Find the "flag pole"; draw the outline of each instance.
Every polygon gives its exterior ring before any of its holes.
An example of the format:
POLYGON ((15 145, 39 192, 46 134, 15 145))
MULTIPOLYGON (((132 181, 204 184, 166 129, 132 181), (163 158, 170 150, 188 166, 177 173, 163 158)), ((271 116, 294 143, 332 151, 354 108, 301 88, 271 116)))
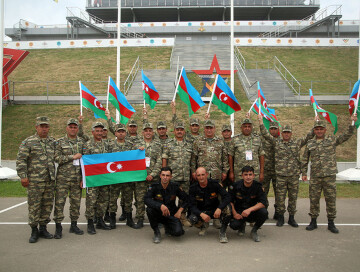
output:
POLYGON ((0 111, 0 167, 2 167, 1 153, 2 135, 2 119, 3 99, 3 86, 4 88, 3 79, 3 54, 4 34, 4 0, 1 0, 0 7, 1 12, 0 15, 0 41, 1 44, 0 49, 1 53, 0 54, 1 76, 0 75, 1 92, 0 111))
POLYGON ((82 94, 81 81, 79 81, 80 96, 80 115, 82 116, 83 113, 82 108, 82 94))
MULTIPOLYGON (((356 104, 356 105, 354 109, 353 114, 356 113, 357 113, 359 101, 359 95, 360 87, 360 83, 358 89, 357 93, 356 104)), ((354 125, 354 123, 356 122, 352 121, 352 125, 354 125)), ((360 70, 360 67, 359 68, 360 70)), ((360 75, 359 76, 360 78, 360 75)))
MULTIPOLYGON (((234 0, 231 0, 231 25, 230 31, 231 29, 230 40, 230 56, 231 70, 230 74, 231 80, 231 90, 234 94, 234 78, 235 74, 234 69, 234 0)), ((234 114, 233 112, 230 116, 230 122, 232 134, 233 137, 234 135, 234 114)), ((213 92, 214 94, 214 89, 213 92)))
POLYGON ((110 81, 110 75, 109 77, 108 85, 107 92, 107 99, 106 108, 108 111, 109 99, 109 95, 110 81))
POLYGON ((216 89, 218 77, 219 76, 217 73, 216 78, 214 84, 213 90, 210 100, 207 112, 207 115, 210 111, 210 108, 212 103, 213 97, 216 89))
MULTIPOLYGON (((313 107, 315 113, 315 117, 319 116, 318 115, 318 114, 311 100, 311 96, 310 95, 310 100, 311 104, 313 107)), ((315 98, 314 97, 311 89, 309 89, 309 95, 311 91, 311 95, 313 96, 315 102, 315 98)))
POLYGON ((184 67, 182 67, 180 75, 180 77, 178 77, 177 83, 174 94, 172 101, 173 102, 174 102, 176 97, 177 91, 179 84, 179 83, 181 76, 182 72, 184 69, 184 67))
MULTIPOLYGON (((357 151, 356 168, 359 169, 360 169, 360 131, 357 131, 357 151)), ((358 47, 359 47, 358 64, 358 79, 360 79, 360 41, 358 47)), ((360 10, 359 12, 359 42, 360 40, 360 10)), ((355 113, 357 113, 357 110, 359 98, 359 91, 358 89, 357 107, 355 109, 355 113)), ((359 89, 360 89, 360 83, 359 85, 359 89)), ((358 117, 359 119, 359 116, 358 117)))
POLYGON ((252 109, 254 106, 257 100, 257 97, 254 102, 250 108, 248 112, 250 114, 252 109))
MULTIPOLYGON (((120 60, 121 54, 120 54, 121 28, 121 0, 118 0, 118 16, 117 35, 117 73, 116 84, 120 91, 120 60)), ((116 108, 116 122, 119 123, 120 121, 120 114, 118 110, 116 108)))

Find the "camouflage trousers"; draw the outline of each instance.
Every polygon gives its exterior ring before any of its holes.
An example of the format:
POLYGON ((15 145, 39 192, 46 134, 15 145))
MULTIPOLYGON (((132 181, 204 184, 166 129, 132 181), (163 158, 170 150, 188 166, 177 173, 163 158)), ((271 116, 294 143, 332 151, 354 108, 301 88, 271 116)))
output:
POLYGON ((311 218, 318 218, 320 210, 320 205, 321 191, 323 191, 325 199, 326 204, 326 208, 328 220, 334 220, 336 217, 336 175, 324 177, 317 177, 311 178, 309 186, 310 208, 310 214, 311 218))
POLYGON ((69 209, 71 221, 77 221, 79 217, 80 213, 80 206, 82 194, 82 189, 80 186, 80 177, 74 177, 70 178, 70 177, 64 178, 66 177, 57 176, 55 188, 55 200, 54 219, 55 223, 61 223, 64 219, 64 204, 65 206, 67 196, 69 195, 70 209, 69 209))
POLYGON ((277 175, 276 196, 275 203, 277 204, 276 211, 279 215, 283 215, 285 212, 285 206, 286 194, 288 194, 288 207, 287 209, 289 213, 289 215, 295 215, 296 211, 296 207, 297 199, 299 188, 299 175, 289 176, 281 176, 277 175))
MULTIPOLYGON (((181 189, 187 194, 189 194, 190 181, 178 181, 179 184, 181 189)), ((183 203, 183 201, 179 199, 179 208, 183 203)), ((186 208, 185 208, 182 213, 184 214, 186 213, 188 209, 186 208)))
POLYGON ((142 219, 144 219, 145 215, 145 208, 144 197, 146 193, 148 188, 148 184, 147 181, 142 181, 138 182, 134 182, 134 192, 136 204, 136 216, 135 216, 137 220, 142 219))
POLYGON ((133 183, 121 183, 119 184, 115 184, 110 186, 110 195, 109 212, 114 212, 116 213, 118 209, 117 201, 119 197, 120 193, 121 195, 121 206, 124 206, 124 210, 127 214, 132 212, 132 206, 134 187, 133 183))
MULTIPOLYGON (((276 199, 276 174, 272 171, 270 171, 264 170, 264 179, 262 183, 262 186, 267 198, 270 188, 270 184, 272 183, 274 193, 275 197, 275 201, 276 199)), ((267 199, 267 203, 266 207, 270 206, 267 199)), ((277 204, 275 202, 274 206, 276 210, 276 208, 277 204)))
POLYGON ((96 217, 104 217, 106 211, 108 207, 109 201, 109 196, 110 186, 98 186, 100 187, 95 187, 87 188, 86 199, 86 210, 85 215, 87 219, 93 219, 96 214, 96 217))
POLYGON ((29 212, 28 223, 31 227, 35 227, 39 225, 47 225, 51 221, 50 216, 53 208, 54 198, 54 186, 55 182, 48 177, 45 181, 36 181, 30 180, 28 187, 28 210, 29 212))

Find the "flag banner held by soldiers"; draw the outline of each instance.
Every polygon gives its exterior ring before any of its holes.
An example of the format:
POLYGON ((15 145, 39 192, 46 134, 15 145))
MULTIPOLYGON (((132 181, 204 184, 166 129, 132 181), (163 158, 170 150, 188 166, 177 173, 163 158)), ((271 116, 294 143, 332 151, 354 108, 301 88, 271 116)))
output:
POLYGON ((336 115, 321 108, 318 104, 314 97, 311 89, 309 89, 310 100, 315 112, 316 113, 324 117, 334 128, 334 133, 335 135, 338 129, 337 121, 337 117, 336 115))
POLYGON ((143 181, 147 178, 147 174, 145 156, 145 150, 131 150, 133 151, 128 151, 112 153, 107 153, 87 155, 83 155, 81 159, 83 186, 84 188, 89 187, 94 187, 115 184, 121 183, 143 181))
POLYGON ((212 103, 218 106, 219 109, 228 115, 230 115, 235 112, 241 110, 241 108, 237 100, 229 86, 226 83, 222 78, 221 76, 217 75, 215 81, 214 87, 214 91, 212 97, 212 103))
POLYGON ((105 114, 105 109, 103 106, 93 94, 80 82, 82 104, 82 106, 91 110, 94 112, 94 117, 97 118, 102 118, 106 120, 107 120, 107 118, 105 114))
POLYGON ((142 84, 144 101, 148 104, 150 105, 151 109, 155 109, 154 108, 159 98, 159 94, 152 82, 148 79, 142 69, 141 74, 142 72, 142 84))
POLYGON ((268 107, 269 108, 265 108, 262 104, 261 107, 261 111, 260 109, 259 111, 259 100, 257 97, 256 99, 251 108, 251 109, 254 113, 258 115, 260 111, 260 113, 260 114, 263 118, 263 123, 267 130, 269 130, 270 122, 277 122, 281 128, 281 126, 280 123, 277 118, 275 114, 275 110, 268 107))
POLYGON ((117 110, 119 111, 120 115, 120 123, 125 124, 127 124, 128 121, 135 112, 135 110, 129 103, 126 98, 120 91, 110 76, 109 75, 108 94, 108 99, 117 110))
MULTIPOLYGON (((359 99, 359 94, 360 80, 358 80, 354 85, 352 92, 349 99, 349 109, 350 115, 354 114, 354 111, 357 106, 357 110, 358 118, 360 114, 360 111, 358 107, 359 99)), ((355 123, 356 128, 358 128, 360 125, 360 118, 359 118, 358 119, 355 123)))
POLYGON ((177 86, 177 92, 178 92, 181 99, 188 107, 189 116, 191 116, 199 109, 203 106, 205 106, 205 104, 202 100, 198 92, 191 84, 186 75, 186 71, 185 70, 183 66, 181 72, 177 86))

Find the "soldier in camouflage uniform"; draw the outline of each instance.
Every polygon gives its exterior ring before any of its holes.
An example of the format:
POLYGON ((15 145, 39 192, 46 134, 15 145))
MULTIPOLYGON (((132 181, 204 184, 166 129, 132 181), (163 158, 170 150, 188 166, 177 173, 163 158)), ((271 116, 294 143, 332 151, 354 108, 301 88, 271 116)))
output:
MULTIPOLYGON (((275 160, 275 153, 274 146, 262 136, 262 141, 263 149, 265 153, 264 158, 264 179, 262 183, 262 184, 266 197, 267 198, 269 192, 270 186, 271 182, 272 183, 275 199, 276 200, 276 183, 275 160)), ((279 136, 279 124, 276 122, 270 122, 269 129, 270 135, 274 137, 274 138, 278 138, 279 136)), ((278 220, 276 210, 277 205, 275 201, 274 207, 275 211, 273 218, 273 219, 278 220)), ((269 205, 268 200, 267 201, 267 203, 266 208, 269 205)))
MULTIPOLYGON (((172 170, 172 181, 179 183, 182 190, 188 194, 190 185, 190 163, 192 151, 192 144, 184 139, 185 131, 184 123, 180 120, 176 120, 174 126, 175 138, 171 139, 166 145, 163 150, 162 159, 162 167, 169 166, 172 170)), ((186 209, 184 209, 181 215, 180 221, 184 226, 188 227, 192 226, 186 217, 186 209)))
MULTIPOLYGON (((224 126, 223 124, 222 131, 223 141, 226 151, 227 155, 229 153, 229 149, 233 141, 231 136, 232 134, 231 126, 226 124, 224 126)), ((230 171, 228 171, 226 179, 222 181, 224 188, 226 188, 232 184, 233 182, 234 181, 230 179, 229 174, 230 171)))
MULTIPOLYGON (((339 232, 334 223, 334 219, 336 218, 336 183, 335 185, 337 171, 336 158, 336 147, 350 138, 354 133, 355 129, 355 125, 350 125, 346 132, 338 136, 325 135, 326 133, 326 125, 324 121, 316 121, 314 125, 314 131, 315 137, 307 143, 304 152, 302 163, 302 178, 305 182, 307 179, 307 171, 309 159, 311 159, 310 180, 309 188, 310 204, 310 210, 311 222, 305 229, 310 231, 317 228, 317 220, 320 210, 320 203, 321 191, 323 191, 325 198, 328 222, 328 229, 335 234, 339 232)), ((356 114, 351 116, 351 120, 355 123, 357 119, 356 114)))
POLYGON ((294 227, 299 227, 294 218, 296 211, 296 205, 299 186, 299 179, 301 163, 300 162, 300 150, 314 135, 312 129, 305 137, 298 139, 292 139, 292 129, 291 125, 285 125, 282 130, 282 137, 277 138, 270 135, 263 123, 263 119, 260 114, 258 118, 259 120, 261 133, 264 138, 271 143, 275 151, 275 168, 277 180, 276 193, 276 212, 278 216, 276 225, 279 227, 283 226, 284 222, 285 205, 286 195, 288 192, 288 207, 289 217, 288 224, 294 227))
POLYGON ((77 119, 71 118, 67 121, 66 134, 65 136, 56 141, 55 157, 55 161, 58 165, 56 178, 55 195, 55 201, 54 220, 56 224, 56 231, 54 237, 56 239, 62 239, 62 228, 61 223, 64 218, 64 206, 68 195, 69 195, 70 209, 70 216, 71 222, 70 233, 74 233, 81 236, 84 232, 78 228, 77 223, 80 213, 80 206, 82 194, 81 182, 82 176, 80 164, 79 160, 82 156, 84 142, 81 138, 77 136, 79 123, 77 119))
POLYGON ((145 123, 143 126, 143 137, 137 145, 137 148, 145 147, 146 166, 147 170, 147 176, 145 181, 134 182, 135 186, 136 216, 137 222, 134 228, 138 229, 142 228, 145 214, 145 210, 144 197, 146 193, 147 189, 150 184, 159 180, 159 175, 162 164, 161 154, 162 152, 162 148, 160 142, 154 139, 153 125, 150 123, 145 123))
POLYGON ((241 130, 242 133, 234 137, 233 138, 233 142, 230 146, 229 150, 230 160, 230 179, 234 180, 241 179, 241 171, 243 167, 247 165, 253 167, 255 171, 255 174, 259 181, 262 182, 264 177, 264 154, 265 154, 260 137, 251 132, 253 128, 251 119, 246 118, 242 121, 241 130))
POLYGON ((43 116, 36 118, 36 134, 25 139, 20 146, 17 156, 16 165, 17 174, 21 179, 22 186, 28 189, 28 196, 29 224, 32 229, 31 236, 28 242, 35 243, 41 237, 48 239, 54 238, 47 230, 47 225, 50 221, 50 215, 53 207, 55 178, 55 165, 54 161, 55 147, 55 139, 48 136, 50 127, 50 121, 48 117, 43 116))
MULTIPOLYGON (((109 186, 99 186, 97 187, 93 187, 87 188, 86 201, 86 211, 85 215, 88 221, 87 230, 88 234, 96 234, 93 219, 96 214, 97 222, 96 226, 98 229, 111 230, 110 226, 106 225, 103 218, 109 203, 109 186)), ((104 125, 100 122, 94 122, 92 126, 92 130, 93 138, 91 139, 84 145, 83 152, 84 155, 95 154, 108 153, 110 148, 108 144, 102 139, 104 125)))
MULTIPOLYGON (((130 227, 134 227, 134 223, 132 217, 132 204, 134 187, 134 183, 121 183, 110 185, 110 201, 109 205, 110 219, 110 227, 115 230, 116 226, 116 213, 118 208, 117 205, 117 201, 121 191, 122 196, 122 200, 124 204, 124 212, 127 220, 126 224, 130 227)), ((125 125, 121 124, 117 124, 115 127, 115 133, 116 139, 110 145, 111 152, 119 152, 133 150, 136 148, 130 141, 126 139, 126 129, 125 125)))

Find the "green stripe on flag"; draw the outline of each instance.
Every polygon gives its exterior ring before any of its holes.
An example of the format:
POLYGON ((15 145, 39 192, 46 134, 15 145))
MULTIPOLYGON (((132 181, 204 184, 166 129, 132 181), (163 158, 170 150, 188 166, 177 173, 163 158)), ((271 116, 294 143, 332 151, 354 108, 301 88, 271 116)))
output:
POLYGON ((106 120, 107 120, 107 118, 104 111, 99 109, 96 107, 94 105, 84 98, 82 98, 82 106, 87 108, 91 110, 96 114, 102 118, 106 120))
POLYGON ((213 98, 212 103, 216 105, 219 109, 228 115, 230 115, 236 111, 234 110, 230 107, 230 106, 219 100, 217 96, 215 95, 213 95, 213 98))
POLYGON ((181 87, 179 83, 178 89, 178 93, 181 100, 186 104, 188 108, 189 116, 191 116, 195 113, 192 110, 189 96, 181 87))
POLYGON ((86 178, 86 187, 94 187, 108 185, 121 183, 134 182, 141 181, 145 181, 147 176, 147 170, 139 170, 137 171, 133 171, 119 172, 103 174, 98 175, 88 176, 86 178))
POLYGON ((143 92, 144 99, 147 104, 149 104, 151 109, 154 109, 155 105, 156 105, 157 101, 152 100, 148 94, 144 91, 143 92))

